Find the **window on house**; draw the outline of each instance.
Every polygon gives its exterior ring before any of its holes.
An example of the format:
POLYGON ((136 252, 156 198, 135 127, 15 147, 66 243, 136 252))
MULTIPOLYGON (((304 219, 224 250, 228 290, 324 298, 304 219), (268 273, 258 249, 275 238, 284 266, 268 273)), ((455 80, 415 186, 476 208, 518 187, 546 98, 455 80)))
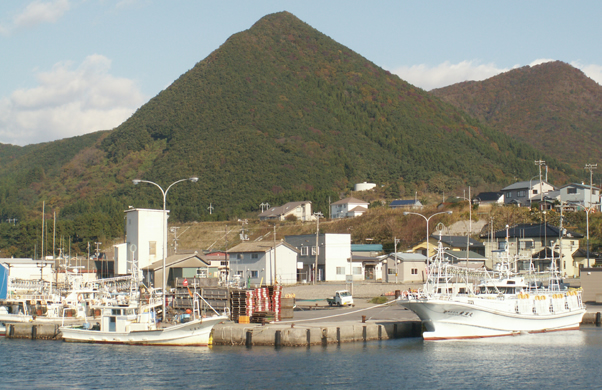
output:
MULTIPOLYGON (((314 246, 312 246, 312 256, 315 256, 316 254, 316 247, 314 246)), ((318 256, 319 254, 319 246, 318 248, 318 256)))
POLYGON ((362 268, 360 267, 353 267, 353 274, 356 275, 361 275, 362 273, 362 268))
POLYGON ((412 268, 411 270, 411 274, 413 275, 417 275, 418 273, 418 269, 416 268, 412 268))
POLYGON ((577 188, 568 188, 567 190, 567 194, 577 194, 577 188))
POLYGON ((538 190, 534 189, 532 191, 533 195, 534 195, 538 194, 538 190))
POLYGON ((502 241, 498 242, 498 249, 501 250, 505 250, 507 246, 507 242, 505 241, 502 241))
POLYGON ((236 275, 240 276, 242 278, 244 275, 244 271, 240 270, 238 271, 236 271, 236 275))
POLYGON ((517 197, 525 197, 526 195, 526 191, 522 190, 517 192, 517 197))
POLYGON ((156 241, 150 241, 149 244, 149 255, 156 255, 156 241))
POLYGON ((237 254, 237 259, 243 259, 243 255, 244 254, 241 253, 237 254))
POLYGON ((389 275, 394 275, 397 273, 394 271, 397 271, 393 268, 389 268, 387 271, 389 275))
POLYGON ((251 270, 250 273, 250 277, 253 278, 258 278, 258 271, 256 270, 251 270))
POLYGON ((519 243, 519 247, 521 250, 525 250, 532 249, 534 246, 534 242, 531 240, 521 240, 519 243))
POLYGON ((228 262, 226 261, 221 261, 220 264, 222 266, 227 266, 228 264, 228 262))
POLYGON ((259 256, 258 253, 252 253, 251 256, 252 259, 258 259, 259 256))
POLYGON ((336 274, 339 275, 344 275, 345 273, 345 267, 336 267, 336 274))
POLYGON ((308 254, 308 247, 306 246, 302 246, 301 249, 301 256, 307 256, 308 254))
POLYGON ((512 192, 508 192, 506 196, 508 198, 512 198, 512 192))

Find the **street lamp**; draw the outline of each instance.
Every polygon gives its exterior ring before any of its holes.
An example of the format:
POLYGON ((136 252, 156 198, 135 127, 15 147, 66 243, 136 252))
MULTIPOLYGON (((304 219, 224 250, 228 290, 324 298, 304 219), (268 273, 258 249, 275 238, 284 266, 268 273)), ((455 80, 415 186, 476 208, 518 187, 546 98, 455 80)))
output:
POLYGON ((464 197, 460 197, 460 199, 468 200, 469 204, 469 231, 467 235, 467 241, 466 260, 466 266, 468 269, 469 257, 470 236, 472 233, 472 216, 471 218, 472 212, 472 205, 470 187, 469 185, 469 193, 468 198, 464 197))
POLYGON ((433 217, 437 215, 444 214, 452 214, 452 211, 446 211, 444 212, 440 212, 433 214, 427 218, 427 217, 422 214, 414 212, 403 212, 403 216, 410 215, 416 215, 420 216, 425 219, 426 223, 426 234, 427 232, 426 238, 427 248, 426 252, 427 256, 427 264, 430 263, 429 258, 429 220, 433 217))
POLYGON ((166 318, 166 307, 165 303, 166 299, 166 268, 167 246, 167 226, 166 203, 166 198, 167 194, 171 187, 178 183, 186 181, 195 182, 199 181, 197 176, 184 179, 182 179, 174 182, 165 190, 158 184, 154 182, 146 180, 136 179, 132 180, 133 184, 136 185, 140 183, 146 183, 154 185, 160 189, 162 193, 163 197, 163 263, 162 282, 163 296, 162 300, 163 320, 164 322, 166 318))

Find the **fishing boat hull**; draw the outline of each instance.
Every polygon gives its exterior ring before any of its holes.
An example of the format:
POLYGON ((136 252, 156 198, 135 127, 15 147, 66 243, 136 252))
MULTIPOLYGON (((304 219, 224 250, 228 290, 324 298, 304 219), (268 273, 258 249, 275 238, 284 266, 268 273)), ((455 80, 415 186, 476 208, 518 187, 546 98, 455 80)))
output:
POLYGON ((497 300, 491 297, 485 298, 472 297, 463 299, 445 299, 435 298, 401 299, 399 304, 413 311, 423 322, 423 340, 436 340, 478 338, 514 335, 522 333, 534 333, 578 329, 586 310, 576 302, 575 305, 562 305, 552 302, 552 298, 529 301, 514 299, 497 300), (557 308, 556 312, 549 308, 557 308))
POLYGON ((122 332, 116 332, 85 329, 81 327, 60 327, 63 340, 69 342, 81 342, 90 343, 113 344, 144 345, 153 346, 205 346, 209 345, 210 337, 213 326, 228 319, 224 316, 212 317, 194 320, 188 322, 167 327, 150 330, 137 330, 122 332))

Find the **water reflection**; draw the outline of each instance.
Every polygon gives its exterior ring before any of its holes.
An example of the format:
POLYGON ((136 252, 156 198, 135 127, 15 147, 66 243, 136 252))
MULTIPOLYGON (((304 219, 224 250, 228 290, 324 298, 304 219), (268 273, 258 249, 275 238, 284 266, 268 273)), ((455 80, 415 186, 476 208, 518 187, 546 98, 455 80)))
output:
POLYGON ((322 388, 345 389, 352 388, 373 389, 406 388, 437 389, 530 388, 548 386, 563 388, 599 388, 597 363, 602 352, 602 333, 599 328, 585 327, 579 331, 574 331, 484 339, 440 342, 426 342, 418 338, 346 344, 307 348, 231 347, 196 348, 174 347, 141 347, 75 344, 59 342, 0 339, 0 374, 3 388, 22 388, 26 382, 30 387, 53 388, 123 388, 215 388, 219 387, 252 389, 277 388, 322 388))

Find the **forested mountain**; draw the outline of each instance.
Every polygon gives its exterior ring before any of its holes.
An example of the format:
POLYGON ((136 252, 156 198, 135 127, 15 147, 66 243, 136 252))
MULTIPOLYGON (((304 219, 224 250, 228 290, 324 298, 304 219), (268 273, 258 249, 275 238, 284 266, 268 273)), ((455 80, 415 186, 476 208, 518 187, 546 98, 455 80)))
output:
MULTIPOLYGON (((129 206, 162 208, 162 196, 154 185, 132 185, 131 179, 138 178, 154 181, 166 188, 171 182, 194 175, 200 178, 198 183, 181 183, 169 191, 168 204, 173 221, 194 221, 231 218, 258 209, 261 202, 277 205, 292 200, 312 200, 315 210, 326 211, 329 196, 335 202, 340 192, 365 179, 385 186, 388 198, 413 195, 416 190, 443 193, 469 185, 502 186, 518 178, 527 179, 533 175, 533 161, 543 157, 559 176, 575 173, 527 145, 488 127, 465 112, 398 78, 304 23, 288 12, 266 15, 248 30, 238 33, 151 100, 115 130, 22 148, 4 145, 0 149, 0 218, 18 218, 21 222, 21 235, 0 224, 0 237, 16 248, 33 247, 39 223, 42 201, 46 202, 46 212, 58 212, 58 236, 72 236, 82 251, 86 241, 123 234, 123 210, 129 206), (210 216, 207 210, 210 202, 216 211, 210 216)), ((23 254, 22 248, 12 253, 23 254)))
POLYGON ((509 71, 480 82, 464 82, 439 89, 431 90, 432 94, 454 105, 498 130, 528 144, 557 159, 582 169, 584 164, 602 162, 602 87, 579 70, 566 63, 555 61, 541 64, 533 67, 527 66, 509 71))

